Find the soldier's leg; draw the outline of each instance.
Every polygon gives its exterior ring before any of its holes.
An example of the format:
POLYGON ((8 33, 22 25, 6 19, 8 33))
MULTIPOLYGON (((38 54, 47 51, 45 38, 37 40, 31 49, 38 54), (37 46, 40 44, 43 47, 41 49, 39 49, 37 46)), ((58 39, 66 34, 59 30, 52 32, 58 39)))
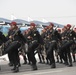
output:
POLYGON ((26 49, 27 45, 26 44, 22 46, 22 53, 24 61, 23 65, 24 64, 27 64, 26 52, 26 49))
POLYGON ((42 63, 41 55, 42 54, 38 53, 39 61, 39 63, 42 63))
POLYGON ((41 53, 42 62, 45 63, 45 59, 46 55, 44 45, 41 50, 42 50, 41 53))
POLYGON ((28 62, 29 66, 31 64, 30 55, 31 54, 27 53, 28 62))
POLYGON ((41 53, 41 49, 40 46, 37 50, 39 59, 39 63, 42 63, 41 53))
POLYGON ((64 42, 62 46, 60 49, 60 53, 61 57, 64 61, 64 64, 67 65, 68 65, 67 53, 66 46, 67 46, 64 42))
POLYGON ((59 63, 59 56, 58 49, 56 49, 55 52, 56 59, 57 61, 55 62, 59 63))
POLYGON ((60 56, 56 55, 57 63, 59 63, 59 57, 60 56))
POLYGON ((54 56, 54 52, 52 48, 51 53, 51 59, 52 65, 51 63, 51 68, 56 68, 56 66, 54 56))
POLYGON ((43 63, 45 63, 45 59, 43 54, 42 57, 43 63))
POLYGON ((73 47, 72 50, 73 61, 76 62, 75 55, 75 47, 73 47))
POLYGON ((75 52, 72 53, 73 59, 73 61, 76 62, 75 56, 75 52))
POLYGON ((37 70, 36 61, 36 60, 34 52, 36 48, 37 48, 39 44, 36 42, 32 43, 29 47, 29 58, 32 63, 32 66, 33 70, 37 70))
POLYGON ((51 43, 49 48, 48 53, 50 57, 51 68, 56 68, 56 66, 54 56, 54 50, 53 50, 55 43, 51 43))
POLYGON ((24 63, 22 64, 27 64, 27 60, 26 55, 23 55, 24 63))
POLYGON ((8 53, 9 65, 9 66, 13 66, 12 55, 11 51, 8 52, 8 53))
POLYGON ((35 55, 33 51, 30 51, 29 54, 29 58, 32 63, 32 70, 37 70, 36 61, 35 55))
POLYGON ((64 59, 64 54, 62 50, 59 50, 59 51, 60 63, 64 62, 62 60, 66 61, 64 59))
POLYGON ((19 61, 20 63, 19 58, 18 50, 15 50, 12 52, 14 56, 13 55, 13 60, 14 68, 12 69, 14 73, 15 72, 19 72, 19 61))
POLYGON ((67 49, 65 49, 64 52, 65 61, 64 62, 65 65, 68 65, 68 60, 67 53, 67 49))
POLYGON ((70 51, 70 48, 67 49, 68 53, 69 65, 71 68, 72 64, 72 59, 70 51))
POLYGON ((62 56, 59 52, 60 62, 61 63, 63 63, 64 58, 63 60, 64 56, 62 59, 62 56))

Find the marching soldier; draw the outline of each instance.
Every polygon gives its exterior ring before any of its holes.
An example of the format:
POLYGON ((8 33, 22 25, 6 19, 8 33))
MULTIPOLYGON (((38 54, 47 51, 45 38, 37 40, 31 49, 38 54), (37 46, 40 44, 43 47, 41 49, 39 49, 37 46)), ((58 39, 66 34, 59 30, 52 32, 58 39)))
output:
POLYGON ((72 46, 71 49, 72 51, 73 61, 76 62, 75 51, 76 53, 76 29, 75 27, 73 31, 75 32, 75 39, 74 37, 75 42, 72 46))
MULTIPOLYGON (((37 51, 38 51, 39 63, 45 63, 45 59, 46 55, 45 50, 45 45, 41 46, 43 45, 40 45, 37 51)), ((44 42, 46 42, 44 40, 46 31, 44 28, 41 32, 41 36, 44 42)))
MULTIPOLYGON (((7 40, 7 39, 1 31, 0 32, 0 45, 2 48, 2 44, 6 42, 7 40)), ((0 47, 0 56, 2 56, 2 52, 0 47)), ((0 69, 1 71, 1 66, 0 69)))
MULTIPOLYGON (((11 58, 12 54, 11 56, 11 51, 9 51, 8 54, 9 63, 8 64, 9 66, 13 66, 12 57, 11 58)), ((7 38, 9 41, 9 37, 8 34, 9 36, 11 31, 12 33, 12 28, 9 28, 9 32, 8 32, 7 38)))
MULTIPOLYGON (((59 46, 61 45, 60 40, 57 45, 57 51, 56 49, 55 54, 57 61, 58 64, 59 60, 59 56, 60 58, 60 63, 62 63, 62 61, 59 51, 59 46)), ((61 36, 61 29, 57 29, 58 32, 61 36)))
POLYGON ((67 27, 63 35, 64 35, 63 39, 64 37, 64 41, 62 42, 64 42, 61 48, 61 51, 64 51, 64 57, 63 57, 66 65, 70 66, 68 67, 74 66, 72 64, 72 60, 70 52, 70 47, 74 44, 74 40, 75 34, 73 30, 70 30, 71 26, 70 24, 67 24, 66 28, 67 27), (69 62, 68 60, 69 58, 69 62), (68 57, 67 58, 67 56, 68 56, 68 57))
MULTIPOLYGON (((44 43, 45 49, 45 53, 47 53, 47 51, 49 47, 49 41, 50 41, 48 37, 49 30, 49 26, 48 26, 44 28, 44 34, 43 32, 42 37, 44 40, 45 45, 44 43)), ((49 64, 49 60, 46 54, 46 65, 47 64, 49 64)))
POLYGON ((39 45, 39 44, 43 44, 43 41, 38 31, 37 31, 35 23, 30 23, 30 27, 31 31, 29 33, 28 38, 32 39, 31 40, 31 44, 29 44, 28 50, 29 58, 32 63, 32 66, 33 70, 37 70, 36 60, 34 52, 39 45))
MULTIPOLYGON (((62 41, 60 45, 60 47, 66 43, 66 36, 65 35, 67 30, 67 26, 65 26, 62 28, 62 32, 61 35, 62 41)), ((65 61, 66 51, 63 49, 61 50, 59 47, 59 51, 60 59, 63 59, 64 63, 65 61)), ((61 61, 61 63, 62 63, 62 62, 61 61)))
POLYGON ((26 43, 26 40, 21 33, 21 32, 17 26, 17 23, 15 22, 11 22, 10 27, 11 25, 11 31, 9 31, 8 36, 10 41, 10 38, 12 42, 11 43, 7 48, 6 50, 5 48, 5 52, 10 52, 11 53, 10 56, 11 54, 11 59, 14 66, 13 70, 12 68, 13 72, 19 72, 19 63, 20 65, 19 53, 18 48, 22 45, 20 44, 26 43))
POLYGON ((57 30, 55 29, 56 30, 53 29, 54 25, 53 23, 50 23, 49 27, 48 38, 50 39, 48 51, 47 49, 47 56, 49 59, 50 60, 51 68, 56 68, 56 66, 54 56, 54 50, 57 50, 57 45, 58 41, 61 41, 61 37, 57 30))
POLYGON ((28 65, 32 64, 31 63, 29 56, 29 53, 27 53, 28 51, 28 45, 30 45, 32 40, 30 39, 32 38, 28 38, 30 30, 30 29, 29 27, 26 31, 25 29, 25 33, 23 34, 24 36, 27 40, 27 42, 25 46, 26 46, 25 54, 27 54, 28 61, 28 65))

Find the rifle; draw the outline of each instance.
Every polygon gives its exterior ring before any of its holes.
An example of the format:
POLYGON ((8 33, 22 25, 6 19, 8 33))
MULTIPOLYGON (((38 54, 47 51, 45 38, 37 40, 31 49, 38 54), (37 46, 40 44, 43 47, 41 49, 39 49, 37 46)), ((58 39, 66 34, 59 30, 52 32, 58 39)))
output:
POLYGON ((68 36, 72 33, 73 29, 75 26, 75 24, 70 31, 68 32, 70 33, 67 33, 68 36))
POLYGON ((54 35, 56 31, 59 26, 56 26, 51 35, 54 35))
POLYGON ((8 46, 12 41, 14 37, 18 32, 22 26, 20 26, 15 32, 12 36, 12 38, 11 38, 6 42, 3 44, 6 46, 8 46))
POLYGON ((49 34, 49 39, 54 35, 56 31, 59 26, 56 26, 54 30, 53 29, 51 34, 49 34))
POLYGON ((74 25, 70 31, 70 34, 72 32, 74 27, 76 26, 74 25))

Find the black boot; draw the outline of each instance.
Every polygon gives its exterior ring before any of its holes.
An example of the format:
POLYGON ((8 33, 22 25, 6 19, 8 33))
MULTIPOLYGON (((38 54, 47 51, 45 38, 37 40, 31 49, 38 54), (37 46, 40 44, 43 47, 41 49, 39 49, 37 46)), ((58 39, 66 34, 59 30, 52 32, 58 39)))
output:
POLYGON ((42 63, 42 61, 41 61, 37 63, 42 63))
POLYGON ((13 69, 10 70, 15 70, 16 69, 15 65, 13 69))
POLYGON ((24 62, 23 65, 27 64, 27 62, 24 62))
POLYGON ((59 61, 58 59, 56 63, 59 63, 59 61))
POLYGON ((75 60, 72 62, 76 62, 76 60, 75 60))
POLYGON ((36 70, 38 70, 36 65, 32 65, 33 71, 36 70))
POLYGON ((60 63, 63 63, 62 59, 60 59, 60 63))
POLYGON ((73 59, 75 63, 75 54, 73 54, 73 59))
POLYGON ((19 68, 17 66, 16 68, 13 72, 15 73, 19 72, 19 68))
POLYGON ((31 65, 31 61, 30 62, 29 60, 28 65, 31 65))
POLYGON ((13 66, 13 62, 12 64, 11 62, 7 65, 12 66, 13 66))
POLYGON ((67 67, 69 65, 68 62, 64 62, 64 63, 67 67))
POLYGON ((49 64, 49 60, 47 59, 45 60, 47 61, 46 64, 49 64))
POLYGON ((69 63, 68 67, 72 67, 74 65, 70 64, 69 63))
POLYGON ((19 61, 18 66, 19 67, 21 67, 21 63, 19 61))
POLYGON ((68 66, 68 67, 72 67, 73 66, 71 62, 68 66))
POLYGON ((24 60, 24 61, 23 65, 27 64, 27 60, 26 56, 23 56, 24 60))
POLYGON ((56 68, 56 64, 54 63, 52 63, 51 66, 51 68, 56 68))
POLYGON ((57 62, 55 63, 59 63, 59 59, 57 55, 57 62))
POLYGON ((43 61, 42 64, 45 64, 45 61, 43 61))
POLYGON ((15 69, 13 72, 15 73, 19 72, 19 67, 17 65, 15 69))

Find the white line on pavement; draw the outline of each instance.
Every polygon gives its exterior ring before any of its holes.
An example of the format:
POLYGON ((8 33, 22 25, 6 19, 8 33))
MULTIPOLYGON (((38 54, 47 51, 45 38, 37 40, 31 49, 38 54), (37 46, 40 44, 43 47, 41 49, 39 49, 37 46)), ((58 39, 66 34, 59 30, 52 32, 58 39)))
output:
POLYGON ((55 71, 50 71, 44 72, 46 71, 43 72, 39 71, 41 72, 36 72, 25 74, 22 75, 40 75, 44 74, 55 73, 62 72, 64 70, 57 70, 55 71))

